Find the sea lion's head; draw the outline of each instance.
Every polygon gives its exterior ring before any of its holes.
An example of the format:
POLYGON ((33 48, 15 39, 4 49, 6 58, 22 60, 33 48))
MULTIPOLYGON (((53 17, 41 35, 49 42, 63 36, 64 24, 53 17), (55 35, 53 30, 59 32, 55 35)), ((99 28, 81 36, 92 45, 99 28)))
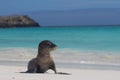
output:
POLYGON ((39 47, 40 48, 44 49, 49 50, 51 51, 56 49, 57 45, 48 40, 43 40, 45 41, 40 42, 39 47))

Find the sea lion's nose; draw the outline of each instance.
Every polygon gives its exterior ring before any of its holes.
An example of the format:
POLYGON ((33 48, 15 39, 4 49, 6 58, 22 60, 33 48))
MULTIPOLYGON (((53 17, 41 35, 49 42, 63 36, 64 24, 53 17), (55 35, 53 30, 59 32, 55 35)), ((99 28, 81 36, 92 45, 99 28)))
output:
POLYGON ((57 47, 57 45, 53 44, 52 47, 57 47))

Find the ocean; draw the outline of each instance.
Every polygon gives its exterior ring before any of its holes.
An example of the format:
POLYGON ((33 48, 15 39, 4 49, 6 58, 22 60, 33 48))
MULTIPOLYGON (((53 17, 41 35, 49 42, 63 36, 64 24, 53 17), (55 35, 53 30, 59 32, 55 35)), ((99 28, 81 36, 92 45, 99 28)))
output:
POLYGON ((36 57, 37 53, 38 44, 42 41, 45 40, 49 40, 56 44, 58 46, 56 50, 52 52, 51 53, 52 56, 56 63, 58 67, 63 67, 80 68, 84 68, 103 69, 111 69, 120 70, 120 26, 90 26, 84 27, 86 26, 81 27, 77 26, 79 27, 71 26, 73 27, 65 27, 61 26, 63 27, 51 27, 31 28, 1 28, 0 31, 0 58, 1 64, 6 62, 7 61, 12 64, 14 62, 16 62, 18 64, 23 64, 20 62, 28 62, 31 58, 36 57))

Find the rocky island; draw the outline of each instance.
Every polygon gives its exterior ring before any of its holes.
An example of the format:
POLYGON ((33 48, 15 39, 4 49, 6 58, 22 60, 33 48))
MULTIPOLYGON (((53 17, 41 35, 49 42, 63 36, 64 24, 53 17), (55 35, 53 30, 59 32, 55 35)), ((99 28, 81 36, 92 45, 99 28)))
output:
POLYGON ((19 27, 39 27, 40 25, 32 19, 29 17, 25 15, 14 15, 10 16, 0 16, 0 28, 6 28, 19 27))

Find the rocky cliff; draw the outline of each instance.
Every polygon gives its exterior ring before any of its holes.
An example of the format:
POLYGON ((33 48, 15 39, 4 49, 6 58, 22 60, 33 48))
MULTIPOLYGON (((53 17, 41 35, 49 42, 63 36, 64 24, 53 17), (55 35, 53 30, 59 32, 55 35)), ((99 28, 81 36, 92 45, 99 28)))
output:
POLYGON ((4 28, 17 27, 39 27, 40 25, 32 19, 29 17, 24 15, 20 16, 22 15, 15 15, 11 16, 0 16, 0 28, 4 28))

